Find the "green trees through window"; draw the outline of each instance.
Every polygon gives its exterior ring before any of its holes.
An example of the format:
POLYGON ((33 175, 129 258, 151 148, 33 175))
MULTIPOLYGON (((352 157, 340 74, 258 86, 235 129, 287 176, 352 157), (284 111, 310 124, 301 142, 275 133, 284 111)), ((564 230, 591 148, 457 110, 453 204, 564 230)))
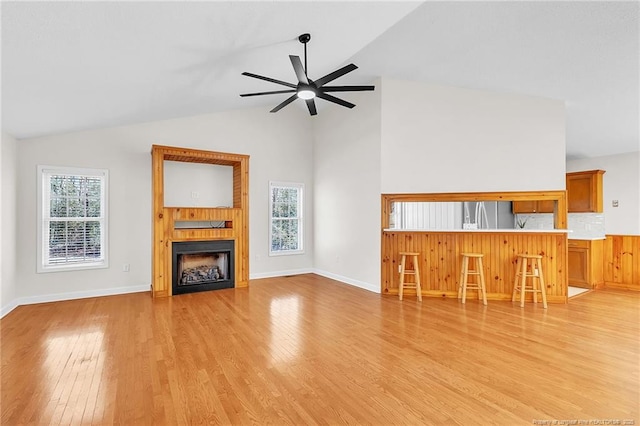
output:
POLYGON ((297 184, 273 183, 270 183, 270 254, 286 254, 301 253, 303 249, 302 205, 303 189, 303 184, 297 184))
POLYGON ((94 177, 54 175, 50 178, 49 262, 51 263, 62 263, 78 261, 84 261, 101 257, 101 231, 99 221, 90 219, 101 217, 101 179, 94 177))
POLYGON ((39 263, 41 271, 51 268, 87 266, 100 266, 106 263, 106 232, 106 171, 96 170, 83 170, 49 167, 41 167, 42 220, 41 239, 42 258, 39 263))

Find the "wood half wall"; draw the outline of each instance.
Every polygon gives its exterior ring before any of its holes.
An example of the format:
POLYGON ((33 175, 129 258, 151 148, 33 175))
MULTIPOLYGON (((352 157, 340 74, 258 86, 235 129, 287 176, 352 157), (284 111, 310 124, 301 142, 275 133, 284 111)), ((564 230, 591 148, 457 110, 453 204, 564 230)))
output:
POLYGON ((640 291, 640 235, 606 235, 603 252, 604 285, 609 288, 616 288, 640 291))
MULTIPOLYGON (((382 294, 397 294, 399 279, 398 268, 400 251, 417 251, 421 253, 419 268, 422 272, 422 295, 437 297, 457 297, 462 251, 484 253, 484 273, 487 285, 488 299, 499 300, 510 300, 514 285, 516 254, 523 253, 543 255, 543 271, 549 303, 566 303, 568 299, 568 272, 567 268, 568 246, 567 234, 561 231, 567 229, 567 195, 565 189, 544 191, 456 193, 381 194, 382 259, 381 288, 382 294), (465 232, 421 231, 412 232, 389 230, 393 202, 429 202, 433 201, 447 202, 482 201, 549 201, 554 203, 554 227, 559 230, 542 233, 528 232, 465 232)), ((526 294, 530 300, 532 294, 526 294)))
MULTIPOLYGON (((382 294, 398 295, 400 251, 420 252, 419 263, 423 296, 456 298, 460 278, 461 262, 461 252, 484 253, 483 268, 489 300, 511 300, 515 276, 517 254, 522 253, 543 255, 542 266, 547 295, 549 303, 566 303, 568 282, 567 267, 567 235, 562 232, 471 232, 409 231, 384 231, 382 237, 382 294)), ((477 297, 477 292, 469 291, 468 300, 477 297)), ((532 294, 527 294, 529 301, 532 294)), ((410 290, 404 294, 410 295, 410 290)))

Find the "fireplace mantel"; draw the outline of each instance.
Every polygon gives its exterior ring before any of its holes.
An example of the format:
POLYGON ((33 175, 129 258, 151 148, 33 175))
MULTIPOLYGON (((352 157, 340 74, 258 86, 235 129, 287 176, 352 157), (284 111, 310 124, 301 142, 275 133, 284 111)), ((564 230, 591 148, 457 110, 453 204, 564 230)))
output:
POLYGON ((151 290, 153 297, 166 297, 172 295, 172 243, 183 241, 233 240, 235 244, 235 287, 247 287, 249 279, 248 219, 248 155, 224 153, 158 145, 152 145, 153 232, 152 263, 153 272, 151 290), (226 208, 173 207, 166 207, 164 203, 164 161, 174 161, 229 166, 233 167, 233 206, 226 208), (176 227, 176 222, 207 221, 224 223, 225 227, 213 228, 194 228, 176 227))

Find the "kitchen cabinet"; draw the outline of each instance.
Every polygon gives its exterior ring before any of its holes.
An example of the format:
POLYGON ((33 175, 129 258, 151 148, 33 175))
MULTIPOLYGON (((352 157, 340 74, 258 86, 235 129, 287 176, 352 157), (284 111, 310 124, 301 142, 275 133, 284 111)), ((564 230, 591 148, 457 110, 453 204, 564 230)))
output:
POLYGON ((568 203, 568 213, 603 212, 603 175, 606 171, 600 170, 585 171, 568 173, 566 175, 566 184, 568 203))
POLYGON ((568 281, 570 286, 592 289, 599 285, 602 285, 604 281, 603 276, 603 250, 604 240, 580 240, 568 239, 568 256, 567 260, 568 266, 568 281))
POLYGON ((539 213, 554 213, 555 201, 543 200, 545 201, 514 201, 512 205, 512 210, 514 214, 539 213))

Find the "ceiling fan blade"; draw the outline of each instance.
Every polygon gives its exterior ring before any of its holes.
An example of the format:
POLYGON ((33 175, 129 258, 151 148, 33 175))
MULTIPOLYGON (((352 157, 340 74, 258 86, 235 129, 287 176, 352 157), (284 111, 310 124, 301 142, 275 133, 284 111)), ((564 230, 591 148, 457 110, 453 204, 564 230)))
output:
POLYGON ((288 90, 274 91, 264 92, 252 93, 244 94, 240 94, 241 98, 242 97, 258 96, 263 95, 279 94, 286 93, 293 93, 297 91, 295 90, 290 89, 288 90))
POLYGON ((294 94, 278 105, 269 112, 274 113, 278 111, 292 102, 297 98, 297 94, 294 94))
POLYGON ((306 102, 308 108, 311 116, 317 115, 317 112, 314 100, 312 99, 307 99, 306 102))
POLYGON ((364 86, 324 86, 317 90, 324 92, 340 92, 361 91, 370 91, 374 90, 375 86, 369 85, 364 86))
POLYGON ((299 57, 293 55, 289 55, 289 57, 293 66, 295 72, 299 82, 305 84, 309 84, 304 68, 299 57))
POLYGON ((319 92, 317 95, 317 97, 340 105, 348 108, 352 108, 356 105, 328 94, 319 92))
POLYGON ((344 75, 358 68, 355 64, 352 63, 341 68, 331 73, 326 75, 315 81, 316 86, 319 87, 344 75))
POLYGON ((243 75, 255 78, 274 83, 283 85, 289 87, 296 89, 298 85, 274 79, 267 77, 247 72, 243 72, 242 75, 243 75))

